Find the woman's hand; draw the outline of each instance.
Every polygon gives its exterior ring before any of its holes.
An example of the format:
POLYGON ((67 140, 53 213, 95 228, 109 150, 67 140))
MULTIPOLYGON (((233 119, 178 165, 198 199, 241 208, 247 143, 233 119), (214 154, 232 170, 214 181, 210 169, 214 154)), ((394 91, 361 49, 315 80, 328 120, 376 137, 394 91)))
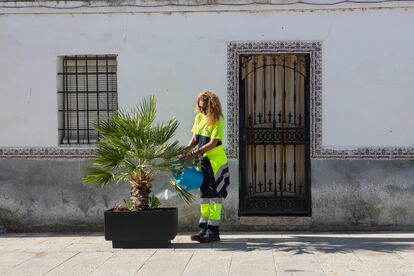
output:
POLYGON ((184 159, 189 158, 196 157, 200 155, 200 151, 198 150, 193 150, 195 151, 191 151, 184 154, 180 154, 178 157, 178 159, 184 159))
POLYGON ((189 153, 191 157, 196 157, 200 155, 201 154, 200 150, 196 150, 192 151, 189 153))

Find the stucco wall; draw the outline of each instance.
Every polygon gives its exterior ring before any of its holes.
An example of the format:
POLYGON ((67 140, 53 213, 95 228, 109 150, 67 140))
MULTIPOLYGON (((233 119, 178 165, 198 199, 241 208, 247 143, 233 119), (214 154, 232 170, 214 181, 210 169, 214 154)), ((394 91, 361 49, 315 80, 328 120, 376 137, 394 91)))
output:
MULTIPOLYGON (((312 11, 284 10, 175 13, 104 13, 76 14, 67 12, 37 14, 0 14, 0 147, 58 146, 57 80, 58 57, 63 55, 118 54, 118 81, 119 105, 123 107, 133 105, 143 96, 153 93, 158 97, 160 119, 175 115, 182 123, 177 137, 184 143, 188 139, 194 113, 192 106, 197 93, 202 89, 209 88, 217 91, 226 107, 227 64, 226 47, 228 41, 277 40, 319 40, 322 44, 322 91, 323 147, 336 149, 369 146, 412 146, 414 131, 410 126, 414 111, 410 105, 413 100, 411 78, 414 73, 413 38, 409 34, 414 23, 414 9, 393 9, 312 11)), ((0 224, 12 230, 38 231, 102 230, 102 212, 129 194, 126 186, 99 188, 80 184, 81 168, 89 162, 82 160, 46 160, 2 159, 0 163, 0 224)), ((393 160, 315 160, 311 161, 312 217, 302 227, 325 229, 351 227, 414 227, 412 162, 393 160)), ((238 205, 238 160, 231 159, 232 186, 229 198, 225 201, 223 229, 273 229, 279 227, 274 219, 264 218, 272 222, 260 228, 257 224, 246 225, 237 215, 238 205)), ((180 230, 194 229, 198 216, 198 208, 194 205, 188 208, 176 200, 170 200, 165 206, 174 205, 180 208, 180 230)), ((162 176, 155 193, 164 188, 166 181, 162 176)))
MULTIPOLYGON (((80 180, 84 174, 83 167, 91 164, 87 160, 0 160, 0 226, 4 227, 9 231, 103 231, 103 212, 129 197, 129 188, 127 184, 109 185, 103 188, 95 185, 83 185, 80 180)), ((161 195, 162 207, 179 207, 179 224, 180 230, 193 230, 197 228, 199 216, 198 193, 194 192, 196 200, 191 206, 186 205, 177 197, 165 201, 161 195)), ((225 202, 224 209, 224 226, 228 229, 237 224, 238 194, 237 173, 233 173, 231 177, 232 182, 230 194, 225 202)), ((159 194, 169 187, 167 174, 158 174, 153 183, 153 194, 159 194)), ((230 170, 236 172, 237 162, 230 161, 230 170)))
POLYGON ((356 160, 332 160, 328 161, 318 160, 312 160, 312 202, 313 212, 312 219, 314 225, 343 226, 374 226, 414 226, 414 175, 414 162, 410 161, 356 160))
MULTIPOLYGON (((322 160, 313 160, 312 165, 312 217, 304 222, 294 218, 277 217, 255 218, 238 217, 238 189, 237 160, 230 160, 231 182, 230 193, 224 204, 222 228, 226 230, 259 230, 292 229, 338 230, 365 229, 413 229, 414 225, 414 188, 414 173, 412 161, 322 160)), ((88 161, 76 160, 0 160, 0 225, 11 231, 103 231, 103 211, 112 207, 128 196, 129 189, 127 185, 116 185, 103 188, 83 184, 79 181, 82 175, 82 167, 89 164, 88 161)), ((174 206, 179 208, 179 230, 184 231, 196 231, 198 222, 199 210, 196 202, 189 207, 176 197, 167 201, 162 201, 163 207, 174 206)), ((154 182, 154 193, 158 193, 168 187, 166 175, 159 175, 154 182)))
POLYGON ((8 15, 0 16, 0 90, 2 94, 0 124, 5 131, 0 132, 0 146, 56 146, 58 142, 57 81, 57 67, 58 57, 63 55, 118 54, 118 81, 119 103, 123 107, 134 104, 144 95, 153 93, 158 97, 160 118, 176 115, 182 123, 178 137, 183 141, 187 139, 193 116, 192 106, 197 93, 202 89, 209 88, 217 91, 226 107, 226 45, 227 41, 270 40, 318 40, 322 41, 323 79, 323 146, 329 148, 345 148, 361 146, 411 146, 414 139, 414 129, 405 127, 410 125, 414 112, 410 104, 413 100, 411 77, 414 73, 414 67, 410 65, 414 59, 414 39, 409 34, 414 23, 414 10, 388 10, 290 12, 286 11, 254 13, 240 12, 217 13, 213 12, 157 14, 84 14, 8 15))

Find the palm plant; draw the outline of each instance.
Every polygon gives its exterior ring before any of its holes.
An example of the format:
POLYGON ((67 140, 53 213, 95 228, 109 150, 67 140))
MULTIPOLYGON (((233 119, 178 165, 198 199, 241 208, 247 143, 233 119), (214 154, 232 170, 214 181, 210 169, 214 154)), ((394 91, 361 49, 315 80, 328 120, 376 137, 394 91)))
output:
MULTIPOLYGON (((154 174, 158 171, 165 171, 170 172, 184 166, 191 164, 193 160, 178 158, 186 153, 186 147, 180 146, 178 140, 171 141, 180 123, 174 118, 170 119, 165 122, 155 123, 156 113, 156 101, 154 95, 143 99, 131 112, 122 109, 108 121, 102 122, 95 126, 101 135, 96 145, 96 153, 92 161, 94 166, 86 168, 88 174, 81 180, 85 183, 92 183, 104 186, 113 182, 123 182, 130 183, 130 209, 135 211, 146 210, 150 208, 150 197, 154 174)), ((171 179, 170 183, 179 195, 185 202, 190 203, 193 199, 191 194, 184 190, 171 179)))

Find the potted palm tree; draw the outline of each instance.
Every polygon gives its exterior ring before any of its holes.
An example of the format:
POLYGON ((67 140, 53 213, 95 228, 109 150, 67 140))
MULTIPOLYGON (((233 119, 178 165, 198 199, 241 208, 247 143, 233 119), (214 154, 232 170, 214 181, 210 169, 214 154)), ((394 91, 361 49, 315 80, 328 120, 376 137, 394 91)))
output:
MULTIPOLYGON (((193 161, 188 158, 178 158, 186 153, 186 147, 180 146, 177 140, 171 141, 179 125, 178 121, 174 118, 170 119, 165 122, 155 123, 156 113, 156 101, 154 95, 144 99, 131 111, 121 110, 110 119, 95 126, 100 134, 100 138, 96 145, 96 151, 93 160, 93 166, 86 168, 87 175, 81 180, 85 183, 92 183, 102 186, 117 182, 130 183, 130 197, 124 201, 124 206, 117 206, 104 212, 105 228, 105 240, 112 240, 113 248, 142 247, 167 247, 177 234, 177 208, 158 208, 160 202, 152 193, 153 178, 155 173, 162 171, 170 172, 178 168, 189 165, 193 161)), ((193 200, 192 195, 175 183, 171 176, 170 183, 180 197, 188 204, 193 200)))

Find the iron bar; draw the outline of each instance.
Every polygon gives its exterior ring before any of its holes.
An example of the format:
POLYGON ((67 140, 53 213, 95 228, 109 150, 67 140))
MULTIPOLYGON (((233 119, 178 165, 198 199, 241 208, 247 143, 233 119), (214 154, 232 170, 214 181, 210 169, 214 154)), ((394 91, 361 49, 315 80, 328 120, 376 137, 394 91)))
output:
POLYGON ((107 90, 106 88, 107 102, 107 119, 109 119, 109 91, 108 93, 109 89, 109 78, 108 61, 108 55, 105 56, 106 74, 106 86, 107 90))
MULTIPOLYGON (((294 115, 294 124, 296 127, 296 111, 297 99, 296 95, 297 87, 296 85, 297 81, 296 76, 297 66, 297 62, 298 56, 295 58, 293 68, 294 66, 293 72, 294 78, 293 89, 294 93, 293 97, 294 115)), ((294 183, 294 193, 296 193, 297 177, 297 173, 296 154, 296 146, 294 143, 293 147, 293 151, 294 159, 293 165, 294 183)))
POLYGON ((256 184, 255 167, 255 160, 253 159, 254 153, 254 149, 255 145, 251 145, 250 147, 251 165, 251 169, 255 170, 254 171, 249 173, 251 173, 251 186, 253 182, 253 186, 254 188, 253 190, 255 194, 256 190, 256 184))
MULTIPOLYGON (((106 75, 106 72, 97 72, 99 73, 91 72, 78 72, 78 74, 75 73, 77 72, 68 72, 64 74, 69 76, 74 75, 72 76, 78 75, 97 75, 95 74, 102 75, 106 75)), ((116 75, 116 72, 108 72, 109 75, 116 75)), ((58 75, 62 75, 65 73, 58 73, 58 75)), ((72 66, 66 66, 69 68, 72 66)), ((112 67, 114 66, 109 66, 112 67)))
POLYGON ((297 178, 297 171, 296 150, 296 146, 294 143, 293 147, 294 151, 294 160, 293 164, 294 180, 294 192, 296 192, 297 178))
POLYGON ((287 149, 287 145, 283 145, 284 153, 284 159, 283 168, 284 172, 283 173, 284 177, 283 182, 283 190, 286 191, 287 179, 287 162, 286 164, 287 158, 287 152, 286 154, 287 149))
MULTIPOLYGON (((67 111, 65 111, 64 110, 63 116, 63 127, 64 129, 63 140, 66 135, 68 136, 67 141, 68 145, 70 143, 69 136, 65 129, 66 126, 69 127, 70 127, 69 115, 67 111), (67 121, 66 125, 65 123, 65 121, 67 121)), ((68 101, 68 94, 66 94, 62 96, 64 100, 63 103, 63 109, 65 110, 66 109, 66 105, 68 101)), ((63 86, 63 90, 66 91, 67 89, 67 85, 68 81, 67 78, 68 78, 66 74, 64 76, 63 86)), ((65 57, 64 59, 64 66, 63 71, 65 74, 67 66, 67 61, 65 57)))
POLYGON ((296 71, 297 63, 295 59, 294 64, 293 68, 294 67, 293 71, 294 79, 293 89, 294 93, 293 95, 293 99, 294 115, 293 113, 294 121, 294 125, 296 125, 296 80, 297 82, 296 77, 296 71))
MULTIPOLYGON (((254 56, 253 61, 254 70, 253 77, 253 109, 254 125, 256 125, 256 59, 254 56)), ((257 160, 256 149, 256 145, 253 145, 254 155, 254 191, 256 194, 257 190, 257 160)))
POLYGON ((276 103, 277 105, 276 96, 276 78, 277 74, 276 69, 276 58, 277 57, 273 56, 273 112, 274 118, 273 123, 273 127, 276 127, 276 103))
MULTIPOLYGON (((65 130, 78 131, 76 130, 82 131, 86 131, 89 129, 87 128, 65 128, 65 130)), ((63 128, 58 128, 58 130, 63 130, 63 128)))
POLYGON ((267 180, 266 175, 267 177, 266 168, 267 168, 266 164, 267 160, 266 155, 266 145, 263 145, 264 154, 264 158, 263 161, 264 159, 263 166, 264 176, 265 192, 266 190, 266 178, 267 180))
MULTIPOLYGON (((79 92, 78 91, 78 67, 77 62, 78 60, 76 55, 75 60, 75 70, 76 74, 75 78, 76 88, 76 92, 79 92)), ((79 109, 78 94, 79 93, 76 93, 76 107, 77 111, 79 109)), ((79 128, 79 112, 76 112, 77 120, 77 128, 79 128)), ((77 142, 79 145, 79 129, 77 132, 77 142)))
POLYGON ((241 57, 240 61, 242 65, 240 69, 240 82, 239 80, 240 85, 239 89, 239 93, 243 93, 243 103, 245 104, 241 105, 244 109, 240 111, 242 115, 243 117, 244 115, 244 122, 247 122, 247 126, 249 126, 249 128, 251 124, 251 120, 249 112, 249 106, 248 106, 250 101, 249 99, 249 95, 247 95, 246 91, 249 91, 249 87, 248 76, 246 76, 246 73, 248 69, 248 64, 245 60, 244 62, 245 57, 241 57), (245 99, 247 96, 247 100, 245 99), (244 77, 243 75, 244 72, 244 77))
MULTIPOLYGON (((87 109, 86 114, 87 131, 87 138, 88 144, 90 143, 89 130, 90 129, 89 122, 89 96, 88 89, 89 91, 89 86, 88 81, 89 83, 88 74, 86 74, 86 109, 87 109)), ((85 69, 87 73, 88 71, 88 58, 89 57, 85 56, 85 69)))
POLYGON ((283 99, 282 114, 283 122, 282 120, 283 126, 285 126, 286 120, 286 57, 284 57, 283 62, 283 99))
POLYGON ((273 146, 274 154, 274 162, 273 166, 274 170, 274 196, 277 196, 277 145, 274 144, 273 146))
MULTIPOLYGON (((106 56, 110 56, 112 60, 113 59, 117 58, 116 57, 116 55, 96 55, 95 54, 94 59, 99 60, 105 60, 106 56)), ((65 59, 69 61, 72 60, 77 60, 75 59, 80 57, 78 56, 65 56, 65 59)))
MULTIPOLYGON (((246 69, 244 73, 244 77, 246 81, 245 86, 244 85, 245 92, 244 94, 247 99, 247 101, 245 103, 245 108, 246 106, 245 112, 247 115, 247 120, 248 124, 247 127, 253 127, 252 117, 251 114, 252 106, 251 106, 253 102, 252 98, 253 96, 251 92, 251 82, 250 84, 251 75, 248 75, 247 72, 249 71, 250 67, 250 62, 247 62, 251 59, 251 57, 246 59, 249 60, 247 61, 245 61, 246 67, 246 69)), ((253 167, 252 165, 251 170, 253 167)))
MULTIPOLYGON (((112 111, 111 109, 107 110, 108 109, 88 109, 90 110, 86 109, 65 109, 67 110, 65 111, 76 112, 94 112, 105 111, 103 112, 108 111, 112 111)), ((64 112, 65 110, 60 109, 57 111, 61 112, 64 112)))
MULTIPOLYGON (((304 99, 306 104, 304 106, 304 125, 306 137, 306 141, 304 145, 304 159, 305 167, 310 167, 310 137, 309 139, 310 133, 309 115, 310 113, 309 99, 310 93, 310 81, 311 83, 310 74, 310 68, 311 70, 310 61, 310 55, 308 55, 305 60, 306 64, 305 71, 306 69, 305 90, 303 91, 304 95, 304 99)), ((310 194, 310 170, 305 170, 304 177, 304 181, 303 185, 305 186, 306 202, 306 208, 311 211, 311 201, 309 196, 310 194)))
MULTIPOLYGON (((95 62, 96 69, 95 67, 96 75, 96 103, 97 111, 96 109, 97 115, 97 125, 99 128, 100 119, 99 114, 100 116, 99 109, 100 109, 99 106, 99 82, 98 75, 99 71, 98 56, 96 56, 96 64, 95 62)), ((100 134, 98 130, 98 138, 100 134)))
POLYGON ((257 167, 256 150, 256 144, 253 145, 254 153, 254 191, 256 194, 257 190, 257 186, 256 188, 257 180, 257 167))
POLYGON ((253 73, 253 116, 254 120, 253 124, 256 125, 256 59, 254 56, 253 60, 253 64, 254 68, 253 73))
POLYGON ((264 55, 263 58, 263 109, 264 123, 266 123, 266 91, 266 60, 264 55))
MULTIPOLYGON (((79 96, 80 95, 85 94, 95 94, 98 92, 95 90, 91 90, 87 91, 78 91, 79 96)), ((76 94, 76 91, 59 91, 56 93, 61 94, 76 94)), ((111 93, 117 93, 117 91, 115 90, 111 90, 107 92, 111 93)))
MULTIPOLYGON (((253 145, 250 145, 249 149, 250 159, 250 173, 249 171, 250 177, 250 183, 249 187, 250 195, 251 197, 256 191, 256 183, 255 176, 253 171, 255 166, 253 156, 254 156, 254 152, 253 145)), ((250 115, 248 115, 248 123, 249 127, 253 128, 253 124, 251 113, 251 109, 247 108, 245 112, 250 115)), ((249 91, 250 91, 250 84, 249 75, 245 74, 245 78, 246 82, 244 86, 244 89, 246 90, 246 86, 249 91)), ((248 93, 247 97, 251 100, 247 102, 245 106, 249 107, 249 104, 253 102, 251 99, 251 93, 248 93)), ((249 67, 249 63, 246 63, 246 71, 247 73, 249 67)), ((243 92, 245 92, 244 94, 246 95, 246 91, 243 92)), ((252 83, 254 84, 254 79, 252 83)), ((247 60, 250 61, 250 58, 247 60)))

